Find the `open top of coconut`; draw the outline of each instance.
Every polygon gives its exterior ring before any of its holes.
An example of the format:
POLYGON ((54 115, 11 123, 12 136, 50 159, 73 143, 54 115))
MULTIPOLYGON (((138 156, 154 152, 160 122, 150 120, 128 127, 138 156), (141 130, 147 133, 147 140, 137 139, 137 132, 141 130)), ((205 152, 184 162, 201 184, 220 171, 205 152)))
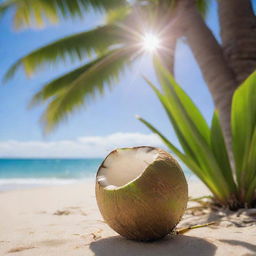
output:
POLYGON ((149 165, 155 161, 159 154, 159 152, 156 148, 148 147, 136 147, 132 148, 123 148, 112 151, 106 158, 100 167, 96 177, 97 181, 100 185, 106 189, 116 189, 125 185, 133 181, 142 175, 142 174, 149 165))

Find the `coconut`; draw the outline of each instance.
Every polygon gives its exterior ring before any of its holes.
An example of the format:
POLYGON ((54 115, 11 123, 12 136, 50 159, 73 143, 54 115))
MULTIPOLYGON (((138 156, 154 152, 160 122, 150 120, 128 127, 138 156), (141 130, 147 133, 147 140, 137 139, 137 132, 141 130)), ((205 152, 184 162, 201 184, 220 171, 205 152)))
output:
POLYGON ((159 239, 167 235, 173 230, 181 218, 186 208, 188 197, 188 188, 186 180, 182 170, 177 161, 168 153, 158 148, 143 146, 144 147, 125 148, 117 149, 111 152, 105 159, 99 168, 96 178, 96 197, 99 209, 104 219, 109 225, 113 229, 121 235, 129 239, 143 241, 149 241, 159 239))

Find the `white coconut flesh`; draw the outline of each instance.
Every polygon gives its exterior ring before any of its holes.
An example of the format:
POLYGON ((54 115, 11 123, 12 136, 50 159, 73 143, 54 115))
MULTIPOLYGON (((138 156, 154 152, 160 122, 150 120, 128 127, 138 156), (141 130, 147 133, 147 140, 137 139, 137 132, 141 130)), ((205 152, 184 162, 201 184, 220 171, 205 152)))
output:
POLYGON ((157 157, 158 157, 159 153, 156 149, 149 147, 139 147, 137 148, 129 148, 119 149, 111 153, 105 160, 99 170, 97 176, 97 180, 101 186, 107 189, 116 189, 130 183, 138 178, 145 170, 150 164, 154 162, 157 157))

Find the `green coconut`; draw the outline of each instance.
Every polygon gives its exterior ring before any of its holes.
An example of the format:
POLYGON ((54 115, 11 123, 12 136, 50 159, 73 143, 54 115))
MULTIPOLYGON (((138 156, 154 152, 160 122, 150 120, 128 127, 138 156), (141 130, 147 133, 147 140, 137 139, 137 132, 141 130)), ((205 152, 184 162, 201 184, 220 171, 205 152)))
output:
POLYGON ((143 241, 150 241, 162 238, 171 232, 180 220, 185 210, 188 199, 188 188, 186 180, 182 170, 177 161, 168 153, 158 148, 142 146, 144 147, 124 148, 114 150, 107 156, 99 168, 96 178, 96 197, 99 209, 104 219, 112 229, 121 235, 129 239, 143 241))

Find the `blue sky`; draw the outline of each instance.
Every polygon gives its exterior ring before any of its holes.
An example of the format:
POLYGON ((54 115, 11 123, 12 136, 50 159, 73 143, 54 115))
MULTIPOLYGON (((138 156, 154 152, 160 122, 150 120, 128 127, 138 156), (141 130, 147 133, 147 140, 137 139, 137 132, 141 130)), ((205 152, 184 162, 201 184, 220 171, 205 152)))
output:
MULTIPOLYGON (((52 133, 46 137, 42 134, 42 129, 39 123, 39 118, 45 106, 41 106, 31 110, 27 108, 28 103, 34 93, 46 82, 69 70, 73 67, 67 63, 59 63, 58 68, 49 67, 31 79, 27 79, 22 71, 18 72, 14 79, 4 85, 0 85, 0 156, 12 156, 12 149, 5 153, 5 148, 1 148, 1 144, 11 141, 26 143, 33 141, 45 143, 60 141, 75 141, 79 138, 99 137, 104 138, 116 133, 123 134, 150 134, 147 128, 134 118, 134 114, 138 114, 154 124, 173 141, 177 141, 164 112, 152 91, 143 80, 141 75, 146 75, 151 81, 156 81, 153 69, 151 65, 149 56, 145 56, 121 77, 120 82, 113 87, 112 91, 108 91, 104 97, 99 97, 85 108, 81 108, 66 122, 62 124, 52 133)), ((104 18, 99 15, 90 12, 84 20, 66 21, 57 25, 38 30, 28 30, 16 32, 12 28, 11 13, 7 13, 0 21, 0 81, 9 66, 19 58, 36 48, 62 37, 73 33, 89 29, 101 23, 104 18)), ((200 108, 209 121, 213 111, 213 105, 211 97, 206 87, 198 67, 189 48, 184 42, 180 42, 176 55, 176 78, 179 82, 200 108)), ((212 2, 207 22, 217 37, 219 33, 218 26, 216 4, 212 2)))

